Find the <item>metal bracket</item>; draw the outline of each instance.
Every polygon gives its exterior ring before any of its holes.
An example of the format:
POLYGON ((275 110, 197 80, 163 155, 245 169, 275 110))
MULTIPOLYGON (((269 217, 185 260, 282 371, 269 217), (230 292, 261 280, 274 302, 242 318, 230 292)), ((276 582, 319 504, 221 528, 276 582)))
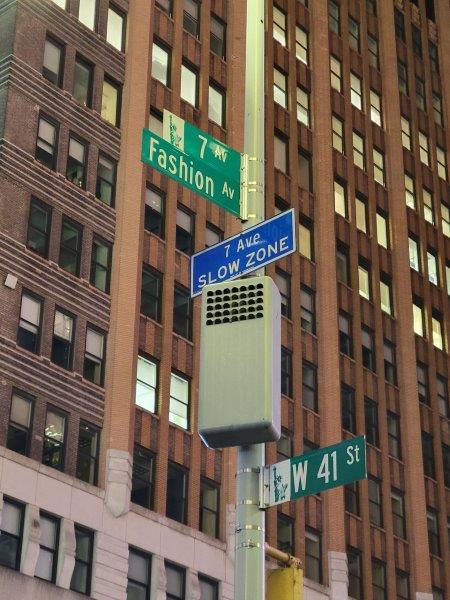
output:
POLYGON ((264 548, 264 545, 257 542, 255 542, 251 540, 247 540, 247 541, 241 543, 236 546, 235 547, 235 551, 244 548, 250 549, 254 548, 258 548, 259 549, 264 548))
MULTIPOLYGON (((260 216, 253 212, 249 214, 249 200, 250 202, 249 194, 264 193, 264 181, 258 181, 256 177, 251 177, 250 172, 250 164, 258 163, 264 165, 266 160, 250 156, 247 154, 241 154, 241 213, 240 217, 242 221, 246 221, 251 218, 256 218, 260 216)), ((255 203, 252 201, 252 208, 255 203)))
POLYGON ((261 469, 260 484, 260 509, 266 509, 269 507, 270 495, 270 466, 265 466, 261 469))

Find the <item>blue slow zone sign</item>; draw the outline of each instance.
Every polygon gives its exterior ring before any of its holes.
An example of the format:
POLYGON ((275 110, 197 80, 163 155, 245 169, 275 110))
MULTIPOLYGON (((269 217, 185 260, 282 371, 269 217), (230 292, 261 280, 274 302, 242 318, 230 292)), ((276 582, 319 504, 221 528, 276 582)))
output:
POLYGON ((191 259, 191 296, 200 295, 205 285, 222 282, 234 279, 258 269, 295 251, 296 247, 294 208, 261 223, 198 253, 193 255, 191 259))

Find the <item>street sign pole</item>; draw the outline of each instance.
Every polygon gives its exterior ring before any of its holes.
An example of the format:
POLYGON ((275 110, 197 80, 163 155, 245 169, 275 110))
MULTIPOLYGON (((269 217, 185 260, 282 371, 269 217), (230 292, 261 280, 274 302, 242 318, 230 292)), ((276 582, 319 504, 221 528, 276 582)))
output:
MULTIPOLYGON (((238 448, 236 486, 235 584, 235 600, 265 600, 265 514, 262 508, 262 473, 265 462, 265 447, 263 443, 238 448)), ((244 175, 243 192, 248 220, 243 226, 244 230, 264 220, 264 37, 265 33, 264 16, 265 4, 264 0, 247 0, 246 39, 245 108, 244 153, 249 156, 244 175)))

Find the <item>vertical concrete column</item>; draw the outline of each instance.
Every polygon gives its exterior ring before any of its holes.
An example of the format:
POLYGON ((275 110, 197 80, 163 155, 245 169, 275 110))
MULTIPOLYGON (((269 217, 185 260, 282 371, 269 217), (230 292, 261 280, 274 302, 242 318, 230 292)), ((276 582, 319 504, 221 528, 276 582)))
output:
POLYGON ((128 568, 128 556, 129 552, 127 542, 98 531, 95 538, 94 549, 92 581, 92 587, 91 596, 97 600, 126 600, 126 596, 128 568))
POLYGON ((400 397, 401 427, 402 440, 405 451, 405 473, 407 524, 410 554, 412 592, 429 592, 431 588, 431 580, 426 515, 426 504, 422 461, 416 458, 421 448, 421 431, 416 372, 415 338, 413 327, 407 221, 407 210, 405 200, 405 191, 402 175, 404 171, 400 116, 400 106, 398 85, 396 41, 394 26, 394 3, 386 2, 379 3, 380 39, 384 100, 383 104, 386 128, 386 151, 387 177, 390 194, 390 209, 393 242, 392 249, 393 279, 396 283, 395 293, 397 298, 397 363, 399 386, 403 391, 400 397))
POLYGON ((348 567, 347 556, 345 552, 338 552, 330 550, 328 553, 328 566, 330 586, 330 597, 336 600, 347 600, 348 594, 348 567))
POLYGON ((29 576, 34 577, 37 562, 40 548, 39 544, 40 536, 40 520, 39 507, 27 503, 25 510, 25 515, 22 542, 22 552, 20 566, 20 572, 29 576))
POLYGON ((142 197, 144 169, 140 159, 141 131, 148 121, 147 108, 148 81, 151 35, 151 2, 132 2, 128 13, 127 54, 122 110, 122 133, 121 154, 118 171, 116 207, 117 212, 115 246, 113 254, 111 293, 111 314, 106 367, 106 408, 102 442, 101 480, 106 486, 105 502, 115 516, 128 512, 131 481, 131 469, 134 432, 134 404, 139 321, 142 260, 143 206, 142 197))
POLYGON ((201 600, 201 593, 199 581, 198 577, 198 573, 189 569, 187 570, 186 585, 186 596, 191 600, 201 600))
POLYGON ((69 590, 75 563, 76 542, 74 526, 74 522, 71 520, 63 518, 61 519, 60 532, 60 536, 57 568, 56 585, 69 590))
MULTIPOLYGON (((328 4, 326 0, 317 0, 311 4, 311 14, 312 37, 315 41, 312 56, 312 106, 314 122, 314 138, 313 153, 316 158, 314 162, 315 226, 318 246, 322 249, 317 261, 317 313, 320 317, 317 322, 319 410, 321 415, 321 444, 325 446, 341 441, 341 419, 339 365, 338 306, 335 253, 336 249, 335 220, 333 178, 332 138, 331 127, 331 107, 324 113, 323 98, 330 98, 330 83, 328 13, 328 4)), ((341 554, 345 552, 345 532, 343 487, 326 492, 323 500, 324 546, 328 551, 328 563, 330 567, 335 564, 336 551, 341 554)), ((334 567, 327 573, 332 599, 341 597, 343 578, 341 570, 334 567), (336 584, 332 579, 337 576, 336 584)), ((343 561, 339 564, 343 569, 347 563, 343 561)))
POLYGON ((154 555, 152 558, 151 575, 151 589, 150 596, 156 600, 166 600, 166 574, 164 561, 163 557, 154 555))

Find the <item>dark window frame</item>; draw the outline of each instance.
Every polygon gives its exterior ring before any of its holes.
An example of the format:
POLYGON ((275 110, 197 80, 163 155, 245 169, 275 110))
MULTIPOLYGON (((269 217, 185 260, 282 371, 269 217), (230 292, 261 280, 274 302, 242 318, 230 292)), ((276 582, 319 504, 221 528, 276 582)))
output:
POLYGON ((59 127, 60 127, 59 123, 53 118, 49 116, 45 113, 40 112, 38 118, 38 123, 37 127, 36 136, 35 159, 43 165, 51 170, 55 171, 58 158, 59 127), (44 144, 48 144, 46 141, 39 137, 39 127, 41 120, 52 126, 54 129, 54 138, 52 148, 51 160, 48 164, 42 160, 38 156, 38 143, 40 139, 44 144))
POLYGON ((192 340, 193 322, 193 303, 189 291, 183 286, 175 282, 174 289, 173 318, 173 332, 183 337, 188 340, 192 340), (180 298, 183 298, 185 301, 183 305, 177 305, 176 300, 177 293, 180 298), (179 317, 181 321, 181 317, 185 322, 184 327, 177 328, 177 322, 179 317), (187 305, 186 315, 179 308, 187 305))
POLYGON ((11 397, 8 424, 6 446, 8 449, 12 449, 10 441, 10 430, 15 429, 21 432, 25 432, 26 438, 24 452, 20 452, 16 449, 13 450, 25 456, 29 456, 32 438, 35 403, 36 398, 30 394, 13 386, 11 393, 11 397), (29 419, 30 423, 27 429, 20 424, 13 421, 12 422, 11 415, 13 400, 16 395, 30 403, 30 417, 29 419))
MULTIPOLYGON (((144 558, 147 562, 147 580, 146 584, 140 581, 133 579, 129 576, 129 571, 127 574, 127 582, 131 581, 134 584, 140 589, 144 589, 145 595, 145 600, 150 600, 151 573, 152 563, 152 554, 143 551, 133 546, 129 546, 129 554, 128 563, 130 566, 130 558, 131 554, 144 558)), ((128 584, 127 586, 127 593, 128 591, 128 584)))
MULTIPOLYGON (((140 313, 146 317, 159 322, 161 321, 161 314, 163 295, 163 274, 154 269, 149 265, 144 263, 142 269, 142 280, 144 280, 144 273, 149 275, 154 278, 157 286, 156 295, 154 294, 149 296, 150 300, 155 303, 155 307, 151 314, 142 310, 143 306, 143 295, 144 289, 141 284, 141 296, 140 313)), ((148 298, 144 301, 148 304, 148 298)))
POLYGON ((152 233, 162 239, 165 239, 165 210, 166 194, 161 190, 147 181, 146 187, 144 205, 145 205, 144 212, 144 229, 150 233, 152 233), (157 196, 161 199, 161 212, 159 212, 150 206, 147 202, 147 190, 157 196))
POLYGON ((35 354, 40 354, 41 339, 42 331, 43 316, 44 304, 44 299, 40 296, 29 290, 25 288, 22 288, 21 295, 21 301, 19 313, 19 317, 17 331, 17 345, 35 354), (22 327, 20 323, 22 319, 21 317, 22 305, 24 295, 39 303, 40 307, 39 312, 39 322, 37 326, 29 321, 23 321, 28 323, 37 329, 35 335, 36 337, 34 343, 34 350, 30 349, 22 343, 20 343, 20 329, 24 329, 25 331, 29 331, 22 327))
POLYGON ((166 570, 168 566, 172 570, 181 574, 182 580, 182 596, 176 596, 166 591, 166 600, 185 600, 186 588, 186 569, 183 567, 177 564, 167 560, 165 560, 164 562, 166 570))
POLYGON ((78 53, 77 53, 75 57, 74 71, 73 82, 72 95, 75 101, 79 103, 81 106, 85 106, 88 108, 92 108, 93 89, 94 75, 94 65, 90 61, 86 59, 78 53), (76 76, 75 78, 76 68, 77 64, 81 65, 88 73, 88 80, 86 98, 85 102, 75 97, 75 90, 76 76))
POLYGON ((74 591, 90 596, 92 579, 93 552, 94 538, 94 531, 75 523, 74 525, 75 537, 76 538, 77 531, 89 537, 89 559, 87 561, 78 557, 78 559, 76 554, 77 546, 75 552, 75 563, 70 584, 70 589, 74 591), (87 574, 86 579, 86 587, 84 591, 75 588, 73 584, 73 577, 77 568, 77 563, 86 567, 87 574))
POLYGON ((300 290, 300 316, 301 328, 306 331, 313 335, 317 334, 316 333, 316 322, 315 299, 315 291, 307 286, 301 283, 300 290), (303 302, 305 300, 305 296, 309 298, 311 308, 307 307, 303 302))
POLYGON ((63 84, 64 73, 65 53, 65 44, 48 33, 47 34, 45 39, 43 60, 42 73, 43 77, 48 81, 61 88, 63 84), (56 75, 56 81, 51 77, 46 74, 46 70, 49 73, 54 73, 46 68, 44 61, 45 61, 45 46, 47 42, 59 48, 60 54, 58 68, 58 72, 56 75))
POLYGON ((351 433, 356 434, 357 427, 356 418, 356 402, 355 389, 345 384, 341 384, 341 417, 343 429, 351 433))
POLYGON ((166 517, 174 520, 183 524, 186 523, 188 508, 188 477, 189 477, 187 469, 183 466, 173 461, 169 461, 167 476, 168 476, 166 498, 166 509, 165 511, 166 517), (176 472, 183 477, 183 495, 179 498, 175 498, 174 495, 169 494, 169 473, 170 469, 174 472, 176 472), (176 518, 174 511, 169 514, 169 502, 176 502, 177 505, 180 505, 180 518, 176 518))
POLYGON ((39 511, 40 519, 44 518, 52 522, 56 525, 55 530, 55 544, 54 548, 47 547, 42 544, 40 539, 39 542, 39 550, 42 548, 47 552, 52 554, 52 570, 51 579, 49 580, 42 578, 35 574, 35 578, 54 584, 56 583, 57 568, 58 564, 59 545, 59 541, 61 529, 61 519, 58 517, 46 511, 41 510, 39 511))
POLYGON ((73 313, 55 304, 53 323, 53 325, 51 355, 51 362, 69 371, 73 370, 74 351, 76 330, 76 317, 73 313), (69 342, 63 338, 55 334, 54 328, 55 324, 55 318, 57 312, 72 320, 71 337, 69 342), (68 346, 68 356, 66 361, 62 361, 55 360, 56 351, 54 355, 54 348, 55 338, 68 346), (65 364, 61 363, 65 362, 65 364))
POLYGON ((364 398, 364 415, 366 438, 366 442, 378 448, 380 443, 379 436, 379 426, 378 403, 366 396, 364 398))
POLYGON ((153 509, 154 495, 156 454, 149 449, 136 443, 134 445, 133 460, 132 479, 131 502, 149 509, 153 509), (137 488, 136 484, 142 482, 146 485, 142 487, 137 488), (141 499, 137 492, 143 496, 141 499), (143 463, 148 462, 148 466, 143 463), (142 489, 145 492, 142 494, 142 489), (144 474, 142 477, 141 472, 144 474))
POLYGON ((66 168, 66 179, 81 189, 86 190, 89 153, 89 143, 76 134, 70 131, 68 141, 68 148, 66 168), (83 146, 83 162, 81 163, 75 159, 70 154, 70 143, 72 139, 79 144, 83 146), (73 176, 69 178, 69 169, 74 166, 82 169, 82 177, 78 178, 78 171, 74 172, 73 176))
POLYGON ((216 36, 213 32, 211 27, 210 36, 210 48, 211 52, 220 58, 225 61, 226 59, 226 55, 227 45, 226 41, 227 33, 227 24, 215 14, 211 12, 211 22, 216 21, 219 26, 223 27, 224 36, 222 40, 216 36), (222 52, 220 53, 214 52, 216 51, 212 49, 214 45, 213 43, 213 39, 215 40, 217 39, 222 46, 222 52))
MULTIPOLYGON (((68 429, 68 418, 69 416, 67 412, 51 404, 47 404, 44 425, 43 441, 42 458, 42 463, 46 465, 64 472, 67 447, 68 429), (47 420, 47 416, 49 411, 64 418, 64 433, 62 442, 56 442, 55 446, 61 453, 61 457, 58 465, 54 466, 48 463, 44 462, 44 458, 46 450, 45 446, 47 438, 51 442, 53 442, 52 438, 48 438, 45 433, 45 431, 47 420)), ((50 452, 53 456, 54 449, 53 447, 50 452)))
POLYGON ((97 486, 98 482, 99 458, 100 450, 100 443, 101 429, 97 426, 84 420, 80 420, 79 425, 79 432, 77 448, 77 453, 76 476, 77 478, 86 482, 94 486, 97 486), (94 457, 89 450, 89 452, 81 451, 80 446, 80 432, 82 427, 97 435, 96 447, 94 457), (93 481, 88 481, 80 476, 80 457, 84 457, 83 456, 88 458, 90 466, 94 460, 93 481))
POLYGON ((200 484, 200 492, 199 515, 199 529, 207 535, 212 535, 204 530, 207 529, 203 526, 205 513, 207 514, 214 515, 214 532, 212 537, 219 538, 220 512, 220 485, 216 482, 205 477, 201 477, 200 484), (206 486, 213 490, 217 493, 216 500, 217 507, 215 511, 209 507, 205 506, 203 500, 203 491, 202 486, 206 486))
POLYGON ((306 526, 305 529, 305 576, 309 578, 318 583, 322 583, 323 578, 322 557, 322 537, 320 531, 311 527, 306 526), (308 553, 307 534, 309 533, 318 538, 319 557, 318 557, 308 553), (318 562, 318 578, 312 578, 311 575, 307 573, 308 558, 312 559, 318 562))
POLYGON ((3 562, 0 562, 1 565, 7 568, 11 568, 14 570, 19 571, 20 567, 23 539, 24 525, 25 505, 5 495, 3 497, 3 503, 8 503, 16 508, 20 510, 20 516, 19 531, 18 535, 7 532, 2 529, 0 523, 0 540, 3 538, 13 539, 17 542, 16 550, 16 554, 14 564, 14 566, 12 566, 3 562))
POLYGON ((307 408, 317 413, 319 412, 318 399, 318 385, 317 370, 317 366, 310 362, 303 359, 302 364, 302 404, 303 408, 307 408), (305 383, 305 369, 310 369, 312 373, 313 377, 313 385, 311 386, 305 383), (312 393, 313 400, 313 405, 312 407, 305 403, 305 398, 310 396, 312 393), (305 395, 305 389, 309 393, 305 395))
POLYGON ((62 217, 58 260, 58 264, 62 269, 76 277, 80 277, 80 271, 83 248, 83 230, 82 226, 69 218, 65 216, 62 217), (62 238, 63 230, 65 226, 69 227, 77 232, 77 241, 78 239, 77 249, 74 250, 63 243, 62 238), (61 265, 61 255, 63 251, 74 256, 75 258, 74 272, 66 268, 61 265))
POLYGON ((371 524, 379 528, 383 528, 383 515, 382 492, 382 482, 377 478, 370 475, 368 477, 368 491, 369 513, 369 520, 371 524), (371 494, 371 490, 376 492, 376 498, 371 494))
POLYGON ((29 207, 27 226, 27 232, 26 245, 29 249, 45 259, 48 259, 51 231, 52 227, 53 207, 34 196, 31 196, 29 207), (47 217, 47 227, 48 231, 42 231, 35 227, 31 224, 32 210, 34 206, 46 213, 47 217), (36 230, 38 234, 43 236, 45 238, 44 249, 43 253, 37 251, 30 243, 30 231, 36 230))
POLYGON ((83 378, 101 387, 104 387, 105 371, 106 362, 107 340, 107 333, 103 330, 89 322, 86 322, 86 331, 84 348, 83 361, 83 378), (101 359, 87 352, 86 347, 88 329, 99 335, 103 338, 102 351, 102 355, 101 359), (87 359, 100 365, 100 377, 98 382, 86 377, 86 363, 87 359))
POLYGON ((112 255, 112 244, 108 242, 96 234, 94 234, 92 241, 91 259, 90 278, 90 283, 99 290, 107 294, 111 293, 110 292, 111 269, 112 255), (106 267, 95 258, 94 249, 95 244, 104 246, 107 250, 108 254, 106 267), (98 268, 102 269, 106 273, 105 284, 105 290, 95 284, 95 275, 98 268))
POLYGON ((99 151, 97 166, 96 185, 96 197, 101 201, 108 206, 114 209, 115 203, 116 192, 117 174, 117 161, 104 153, 105 152, 99 151), (113 181, 111 182, 106 179, 99 174, 100 162, 101 157, 105 160, 110 161, 113 165, 113 181), (102 183, 106 186, 111 190, 110 195, 110 201, 109 203, 102 199, 101 195, 102 183))

